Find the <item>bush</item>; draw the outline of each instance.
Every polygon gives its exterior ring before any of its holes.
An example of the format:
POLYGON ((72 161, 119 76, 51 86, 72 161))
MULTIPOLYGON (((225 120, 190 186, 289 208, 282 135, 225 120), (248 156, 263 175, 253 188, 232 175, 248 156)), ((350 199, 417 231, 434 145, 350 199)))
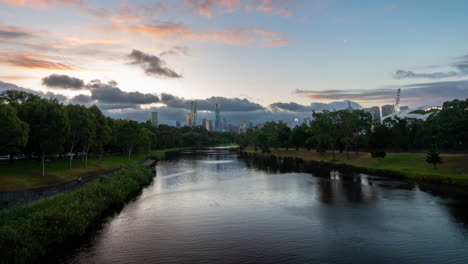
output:
POLYGON ((73 192, 49 199, 41 203, 33 205, 9 209, 0 214, 0 263, 19 263, 32 262, 38 258, 43 256, 53 247, 74 238, 81 236, 104 215, 106 211, 121 205, 140 189, 144 185, 149 184, 153 177, 150 169, 139 166, 135 166, 121 171, 116 174, 104 176, 73 192))

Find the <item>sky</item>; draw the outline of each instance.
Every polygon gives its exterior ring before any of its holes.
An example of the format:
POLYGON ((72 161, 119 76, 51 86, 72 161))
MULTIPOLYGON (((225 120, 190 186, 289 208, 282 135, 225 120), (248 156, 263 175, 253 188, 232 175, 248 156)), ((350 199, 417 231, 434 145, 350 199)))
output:
POLYGON ((346 108, 348 99, 353 102, 353 107, 369 107, 375 105, 393 104, 397 87, 402 89, 401 104, 413 107, 424 105, 440 105, 443 101, 468 98, 468 1, 460 0, 443 1, 439 0, 361 0, 171 0, 139 1, 101 0, 0 0, 0 91, 8 89, 22 89, 48 96, 55 96, 65 103, 96 104, 109 116, 148 120, 150 111, 159 111, 161 120, 169 122, 183 120, 192 99, 198 102, 202 117, 211 118, 215 103, 220 103, 225 116, 235 122, 244 120, 261 121, 280 119, 292 120, 309 116, 312 110, 346 108))

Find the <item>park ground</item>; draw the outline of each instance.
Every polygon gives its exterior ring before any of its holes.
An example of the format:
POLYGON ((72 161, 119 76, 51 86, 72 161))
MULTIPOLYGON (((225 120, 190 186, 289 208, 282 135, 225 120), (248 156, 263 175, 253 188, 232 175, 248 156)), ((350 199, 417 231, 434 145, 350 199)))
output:
MULTIPOLYGON (((443 163, 438 165, 436 169, 425 161, 427 153, 387 153, 386 158, 372 158, 369 153, 361 152, 349 152, 349 161, 345 152, 341 153, 335 152, 336 157, 334 162, 331 151, 323 154, 319 153, 314 150, 308 151, 304 149, 294 150, 296 149, 272 149, 271 154, 281 157, 293 157, 300 158, 304 160, 311 160, 329 162, 351 165, 355 167, 390 171, 397 172, 408 178, 419 180, 426 180, 468 186, 468 154, 440 154, 443 163)), ((253 148, 248 148, 246 152, 254 152, 253 148)))
POLYGON ((179 150, 181 149, 169 149, 165 150, 157 150, 135 153, 131 155, 131 160, 128 159, 128 155, 116 156, 105 156, 101 159, 90 156, 88 158, 88 165, 86 168, 80 156, 73 160, 73 168, 69 169, 69 158, 53 160, 46 163, 46 176, 41 176, 41 162, 36 160, 19 160, 12 163, 5 161, 0 163, 0 191, 12 191, 36 188, 61 183, 78 178, 105 172, 114 169, 131 165, 143 160, 149 155, 162 156, 165 152, 179 150))

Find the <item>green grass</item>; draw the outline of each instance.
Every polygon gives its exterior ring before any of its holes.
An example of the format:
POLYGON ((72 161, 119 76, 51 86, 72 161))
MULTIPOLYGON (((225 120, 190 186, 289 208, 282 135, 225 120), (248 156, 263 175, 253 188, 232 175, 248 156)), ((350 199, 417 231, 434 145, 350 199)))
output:
POLYGON ((130 162, 127 155, 117 156, 106 156, 99 160, 98 158, 88 157, 88 165, 86 169, 80 157, 73 160, 73 168, 69 170, 69 160, 65 158, 61 160, 52 160, 46 163, 46 176, 41 176, 41 161, 32 160, 16 161, 12 163, 6 162, 0 162, 0 191, 9 191, 29 189, 70 181, 79 177, 84 177, 89 175, 107 171, 121 167, 125 167, 136 163, 142 160, 150 154, 161 159, 163 158, 165 152, 185 149, 187 148, 176 148, 164 150, 149 151, 132 154, 130 162))
MULTIPOLYGON (((426 153, 388 153, 386 158, 372 158, 369 153, 350 153, 350 160, 347 159, 346 153, 340 153, 336 152, 336 160, 332 161, 332 154, 328 152, 324 154, 320 154, 313 150, 309 151, 301 149, 299 151, 279 149, 271 151, 273 155, 285 157, 297 157, 306 160, 316 160, 329 162, 334 162, 338 164, 345 164, 363 168, 392 171, 400 173, 406 177, 419 180, 423 180, 468 186, 468 155, 464 154, 440 154, 444 164, 439 164, 437 169, 434 169, 432 165, 426 163, 426 153)), ((248 149, 249 153, 254 150, 248 149)))
POLYGON ((84 235, 107 211, 120 206, 145 185, 149 184, 154 179, 150 169, 139 166, 132 166, 112 175, 107 175, 89 183, 76 191, 46 200, 40 203, 23 207, 14 207, 0 212, 0 263, 33 263, 46 254, 51 249, 73 239, 84 235))

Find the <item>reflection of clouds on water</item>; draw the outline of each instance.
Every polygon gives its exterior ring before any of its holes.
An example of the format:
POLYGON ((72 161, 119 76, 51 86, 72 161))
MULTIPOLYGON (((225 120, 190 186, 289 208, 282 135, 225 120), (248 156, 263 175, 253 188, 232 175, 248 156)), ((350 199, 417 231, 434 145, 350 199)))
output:
POLYGON ((173 177, 180 176, 185 174, 189 174, 195 172, 195 170, 187 170, 189 171, 185 171, 171 174, 167 175, 160 176, 160 177, 164 177, 165 179, 173 177))

